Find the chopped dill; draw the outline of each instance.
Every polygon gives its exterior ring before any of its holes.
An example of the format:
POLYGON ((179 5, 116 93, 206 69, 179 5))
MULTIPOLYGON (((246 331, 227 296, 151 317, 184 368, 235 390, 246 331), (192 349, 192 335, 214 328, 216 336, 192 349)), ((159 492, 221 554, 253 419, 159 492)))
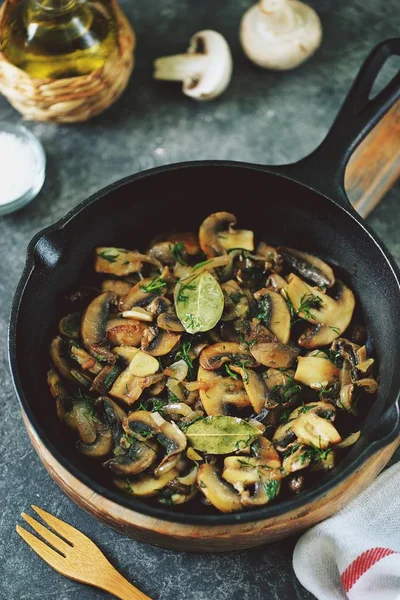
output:
POLYGON ((185 253, 185 246, 183 242, 180 241, 169 247, 172 254, 178 263, 185 266, 188 264, 185 259, 184 257, 185 253))
POLYGON ((226 371, 229 376, 236 380, 238 379, 238 374, 232 371, 227 363, 224 366, 226 371))
POLYGON ((167 284, 167 282, 159 275, 152 279, 152 280, 149 284, 145 285, 141 285, 140 288, 143 291, 147 293, 156 293, 160 294, 163 293, 162 290, 167 284))

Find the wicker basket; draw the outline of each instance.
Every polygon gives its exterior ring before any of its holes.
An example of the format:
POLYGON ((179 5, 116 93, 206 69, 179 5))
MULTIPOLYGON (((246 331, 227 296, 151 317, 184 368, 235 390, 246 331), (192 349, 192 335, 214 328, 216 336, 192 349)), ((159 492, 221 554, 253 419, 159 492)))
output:
MULTIPOLYGON (((103 67, 87 75, 60 79, 39 79, 33 78, 24 71, 11 64, 0 51, 0 90, 13 106, 17 110, 28 120, 41 121, 49 121, 59 123, 70 123, 86 121, 104 111, 119 98, 126 87, 134 64, 135 35, 127 19, 120 9, 116 0, 111 0, 110 5, 116 19, 118 34, 118 45, 114 52, 110 55, 103 67)), ((0 11, 0 32, 7 14, 20 0, 6 0, 0 11)))

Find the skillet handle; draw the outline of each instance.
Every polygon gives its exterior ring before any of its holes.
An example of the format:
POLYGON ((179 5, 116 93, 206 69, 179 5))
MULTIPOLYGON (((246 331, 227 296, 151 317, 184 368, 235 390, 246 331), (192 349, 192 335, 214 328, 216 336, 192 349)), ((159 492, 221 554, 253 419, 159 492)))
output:
POLYGON ((400 71, 392 79, 374 98, 370 99, 371 90, 385 62, 392 56, 400 56, 400 38, 393 38, 383 42, 374 48, 363 64, 328 134, 319 147, 309 155, 295 164, 282 167, 281 173, 289 176, 334 199, 347 209, 350 203, 344 188, 344 177, 346 166, 353 152, 362 141, 400 97, 400 71))

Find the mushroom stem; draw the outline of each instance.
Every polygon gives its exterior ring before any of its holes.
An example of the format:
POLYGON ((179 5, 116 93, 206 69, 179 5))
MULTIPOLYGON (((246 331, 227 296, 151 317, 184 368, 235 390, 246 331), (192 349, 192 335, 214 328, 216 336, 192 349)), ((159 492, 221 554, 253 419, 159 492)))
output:
POLYGON ((154 64, 155 68, 154 78, 159 80, 180 81, 184 81, 187 79, 198 77, 206 70, 207 66, 206 66, 209 59, 207 55, 196 53, 187 53, 189 54, 174 55, 157 59, 154 64))
POLYGON ((298 26, 298 16, 291 6, 289 0, 260 0, 259 5, 260 10, 265 16, 265 23, 268 27, 269 31, 278 35, 289 33, 295 30, 298 26))

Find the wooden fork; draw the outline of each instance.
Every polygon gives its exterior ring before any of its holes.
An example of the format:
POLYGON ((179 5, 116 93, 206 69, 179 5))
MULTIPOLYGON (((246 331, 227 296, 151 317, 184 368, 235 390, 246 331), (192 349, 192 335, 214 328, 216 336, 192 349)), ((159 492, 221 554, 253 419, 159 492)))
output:
POLYGON ((32 505, 33 509, 58 535, 53 532, 30 516, 24 513, 20 513, 24 520, 49 544, 45 543, 19 525, 15 525, 17 532, 32 549, 46 562, 57 571, 63 575, 79 582, 88 584, 97 587, 110 593, 121 600, 152 600, 128 582, 109 562, 101 551, 89 538, 73 527, 68 524, 36 506, 32 505))

